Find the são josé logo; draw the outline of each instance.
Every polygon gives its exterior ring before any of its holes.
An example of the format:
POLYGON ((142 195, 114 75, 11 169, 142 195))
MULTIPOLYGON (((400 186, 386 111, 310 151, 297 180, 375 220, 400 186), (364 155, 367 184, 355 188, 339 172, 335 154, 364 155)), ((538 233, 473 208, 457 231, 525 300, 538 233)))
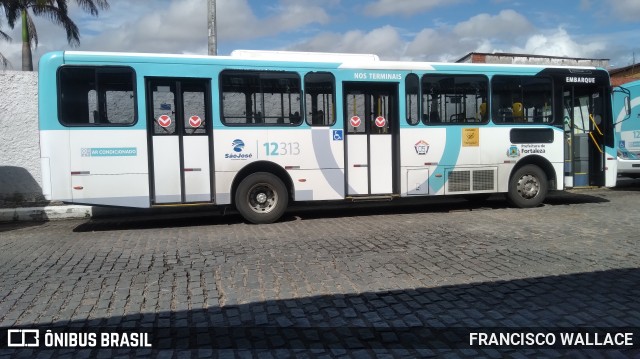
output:
POLYGON ((243 141, 240 139, 236 139, 232 142, 233 150, 236 152, 242 152, 242 149, 243 151, 245 145, 243 141))
POLYGON ((253 157, 253 154, 242 153, 244 149, 245 145, 244 141, 240 139, 235 139, 231 144, 232 150, 236 153, 226 153, 225 156, 226 159, 244 160, 249 159, 253 157))

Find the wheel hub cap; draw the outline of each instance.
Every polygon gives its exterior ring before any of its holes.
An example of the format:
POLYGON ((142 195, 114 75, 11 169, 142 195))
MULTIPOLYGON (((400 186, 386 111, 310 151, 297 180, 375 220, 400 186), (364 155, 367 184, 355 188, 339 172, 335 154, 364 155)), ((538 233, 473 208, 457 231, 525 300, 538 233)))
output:
POLYGON ((260 183, 253 186, 250 190, 248 195, 248 199, 250 207, 253 211, 262 214, 271 212, 276 206, 278 202, 278 196, 276 192, 268 184, 260 183))
POLYGON ((522 177, 518 183, 518 191, 523 198, 530 199, 535 197, 539 193, 540 189, 540 184, 535 176, 527 175, 522 177))
POLYGON ((264 193, 262 192, 256 195, 256 201, 260 204, 264 204, 267 200, 267 195, 264 193))

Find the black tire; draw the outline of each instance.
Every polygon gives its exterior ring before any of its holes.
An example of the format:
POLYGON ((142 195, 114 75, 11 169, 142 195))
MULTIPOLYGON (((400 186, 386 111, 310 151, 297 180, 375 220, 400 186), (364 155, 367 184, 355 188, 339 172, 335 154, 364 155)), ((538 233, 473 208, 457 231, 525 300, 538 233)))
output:
POLYGON ((530 208, 538 206, 545 200, 548 190, 548 184, 547 177, 544 171, 535 165, 526 165, 516 170, 510 179, 507 197, 510 204, 519 208, 530 208))
POLYGON ((257 224, 273 223, 280 218, 286 209, 288 204, 288 193, 286 187, 278 177, 270 173, 264 172, 258 172, 250 175, 243 179, 238 186, 235 193, 235 204, 236 208, 247 221, 257 224))

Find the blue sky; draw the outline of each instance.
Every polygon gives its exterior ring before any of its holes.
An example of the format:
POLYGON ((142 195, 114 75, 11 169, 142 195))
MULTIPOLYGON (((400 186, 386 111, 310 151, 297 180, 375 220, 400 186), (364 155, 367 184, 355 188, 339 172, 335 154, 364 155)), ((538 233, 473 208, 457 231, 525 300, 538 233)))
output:
MULTIPOLYGON (((640 0, 538 0, 534 1, 478 0, 217 0, 218 54, 225 55, 236 49, 252 49, 374 53, 387 60, 455 61, 470 52, 506 52, 575 57, 610 58, 612 67, 631 65, 635 51, 636 62, 640 62, 640 0)), ((94 18, 72 6, 71 16, 79 26, 82 34, 80 50, 207 54, 207 0, 140 0, 132 1, 110 0, 111 8, 94 18)), ((36 18, 36 25, 39 30, 40 45, 35 52, 36 59, 47 51, 69 49, 63 32, 44 18, 36 18)), ((20 69, 20 38, 18 29, 10 30, 3 21, 3 30, 15 38, 12 43, 0 42, 0 51, 11 60, 14 69, 20 69)))

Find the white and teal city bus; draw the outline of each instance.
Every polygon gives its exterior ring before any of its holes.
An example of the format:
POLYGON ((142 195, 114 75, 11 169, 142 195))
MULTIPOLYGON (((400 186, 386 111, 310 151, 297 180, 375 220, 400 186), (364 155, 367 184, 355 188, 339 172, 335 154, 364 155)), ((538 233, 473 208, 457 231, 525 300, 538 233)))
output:
POLYGON ((376 55, 280 52, 235 51, 231 56, 191 56, 152 54, 83 52, 52 52, 42 57, 39 70, 39 113, 44 191, 48 199, 80 204, 145 208, 172 205, 234 205, 250 223, 276 222, 291 201, 368 200, 450 195, 478 198, 505 192, 510 203, 518 207, 535 207, 543 201, 548 191, 581 186, 615 186, 616 165, 609 75, 605 70, 591 67, 565 67, 380 61, 376 55))

